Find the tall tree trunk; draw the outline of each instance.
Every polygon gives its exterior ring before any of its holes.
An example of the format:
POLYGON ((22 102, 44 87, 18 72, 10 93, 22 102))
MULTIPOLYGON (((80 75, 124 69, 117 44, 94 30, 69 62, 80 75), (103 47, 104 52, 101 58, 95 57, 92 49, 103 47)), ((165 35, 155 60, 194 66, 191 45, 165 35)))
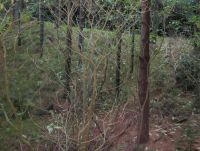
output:
POLYGON ((62 12, 62 6, 61 8, 62 3, 62 0, 59 0, 58 5, 58 10, 59 8, 58 15, 58 25, 60 26, 62 18, 62 14, 61 16, 62 12))
POLYGON ((71 88, 70 90, 71 76, 71 63, 72 47, 72 14, 73 16, 72 1, 70 0, 67 3, 67 36, 66 34, 67 38, 66 45, 67 46, 65 54, 65 88, 64 95, 66 99, 70 102, 70 96, 71 88))
POLYGON ((20 0, 20 9, 23 10, 26 8, 26 1, 24 0, 20 0))
POLYGON ((17 28, 17 45, 20 46, 21 46, 21 34, 20 36, 21 32, 21 0, 14 0, 13 3, 13 11, 12 9, 13 13, 13 23, 16 30, 17 28))
POLYGON ((58 2, 57 6, 55 10, 56 11, 55 14, 55 25, 57 29, 60 25, 61 21, 61 0, 58 0, 58 2))
POLYGON ((121 76, 120 78, 121 66, 121 53, 122 39, 122 31, 119 31, 119 33, 117 33, 117 41, 118 39, 117 43, 117 47, 116 62, 116 97, 119 98, 120 90, 121 78, 120 80, 121 76))
MULTIPOLYGON (((194 55, 199 55, 200 53, 200 47, 197 43, 198 40, 197 37, 194 37, 194 49, 193 53, 194 51, 194 55)), ((198 16, 200 15, 200 10, 198 6, 200 4, 200 0, 195 0, 195 4, 197 7, 195 11, 195 15, 198 16)), ((199 29, 195 23, 193 29, 194 27, 194 34, 197 33, 199 33, 200 31, 200 27, 199 29)))
MULTIPOLYGON (((199 36, 196 36, 195 34, 194 39, 193 53, 194 57, 193 59, 196 59, 198 61, 200 58, 200 45, 198 44, 199 40, 199 36)), ((197 80, 195 94, 196 92, 196 97, 194 102, 194 106, 197 110, 198 109, 200 108, 200 81, 197 80)), ((195 3, 197 4, 195 4, 197 7, 195 11, 195 14, 196 16, 200 16, 200 8, 197 6, 200 5, 200 0, 195 0, 195 3)), ((200 33, 200 28, 196 26, 198 25, 194 24, 194 34, 199 33, 200 33)), ((200 78, 200 76, 197 77, 200 78)))
POLYGON ((17 16, 17 8, 16 10, 17 6, 17 0, 13 0, 12 9, 13 25, 14 24, 15 25, 16 24, 17 16))
POLYGON ((5 73, 3 72, 4 66, 4 52, 3 45, 1 41, 1 35, 0 38, 0 73, 5 73))
POLYGON ((11 112, 10 116, 13 117, 13 116, 16 117, 16 109, 13 103, 10 98, 9 93, 9 84, 7 65, 7 51, 4 43, 3 42, 2 37, 4 37, 4 35, 0 35, 0 71, 2 74, 3 72, 2 77, 3 79, 3 75, 4 73, 4 81, 5 83, 4 88, 5 92, 4 90, 6 100, 10 106, 11 112))
POLYGON ((150 23, 150 0, 141 0, 142 16, 141 38, 141 47, 139 61, 140 61, 139 65, 139 69, 138 88, 139 88, 138 93, 140 105, 139 121, 138 126, 137 143, 139 144, 143 144, 147 142, 148 142, 149 138, 149 91, 148 86, 149 66, 149 62, 150 58, 149 51, 149 43, 150 23))
POLYGON ((132 43, 131 48, 131 52, 130 65, 130 76, 131 76, 134 70, 134 63, 135 49, 135 30, 134 25, 131 29, 132 39, 132 41, 131 45, 132 43))
POLYGON ((16 8, 17 14, 16 12, 17 18, 17 28, 18 32, 17 37, 17 45, 20 46, 21 46, 22 42, 21 44, 21 0, 17 0, 16 4, 16 8))
POLYGON ((40 39, 39 47, 40 53, 40 57, 44 56, 43 55, 43 51, 44 41, 44 14, 43 10, 44 4, 43 0, 40 0, 39 3, 39 18, 40 32, 39 31, 40 39))
POLYGON ((82 56, 81 57, 84 47, 83 49, 84 39, 83 35, 84 21, 84 0, 80 0, 79 3, 80 3, 79 6, 80 11, 79 14, 79 36, 78 45, 80 53, 79 64, 80 67, 82 64, 82 58, 81 60, 82 56))
MULTIPOLYGON (((85 0, 79 0, 79 18, 78 20, 79 32, 78 45, 80 53, 79 61, 78 65, 79 64, 80 71, 82 71, 82 66, 83 68, 82 62, 83 64, 82 60, 82 56, 84 47, 84 38, 83 34, 84 22, 84 8, 85 0)), ((78 98, 80 104, 78 104, 82 109, 83 105, 83 100, 84 102, 83 93, 84 92, 83 89, 84 89, 83 86, 83 82, 81 79, 78 83, 79 89, 78 88, 79 93, 78 91, 79 95, 78 93, 79 100, 78 98)))

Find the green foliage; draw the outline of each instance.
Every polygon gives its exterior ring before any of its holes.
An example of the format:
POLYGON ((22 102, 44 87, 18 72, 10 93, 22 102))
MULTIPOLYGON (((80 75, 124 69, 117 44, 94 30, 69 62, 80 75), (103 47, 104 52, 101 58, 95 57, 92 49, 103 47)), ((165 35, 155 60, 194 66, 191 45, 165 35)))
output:
POLYGON ((7 18, 0 18, 0 24, 1 22, 0 29, 0 36, 3 32, 7 31, 7 30, 10 25, 11 18, 9 17, 5 17, 7 18))
POLYGON ((0 11, 4 9, 4 6, 1 2, 0 5, 0 11))
POLYGON ((106 27, 112 30, 113 29, 121 28, 122 30, 125 28, 131 27, 132 26, 131 24, 136 16, 136 11, 139 7, 139 1, 137 0, 133 1, 129 0, 98 0, 97 3, 98 4, 96 10, 96 11, 98 14, 97 20, 100 19, 101 24, 101 28, 106 22, 106 27))
POLYGON ((198 56, 191 55, 187 54, 185 54, 181 56, 179 61, 179 65, 176 71, 176 75, 177 85, 185 90, 193 90, 199 85, 200 79, 200 61, 198 56))
MULTIPOLYGON (((39 141, 39 130, 35 122, 37 122, 30 119, 20 121, 14 120, 12 120, 12 123, 23 133, 21 133, 17 131, 6 121, 2 118, 0 117, 1 122, 0 125, 0 133, 1 131, 0 140, 0 150, 3 151, 16 151, 20 150, 18 143, 18 141, 21 141, 20 137, 22 137, 26 140, 31 141, 29 140, 35 141, 39 141)), ((38 124, 43 122, 41 122, 41 121, 37 120, 38 124)))
POLYGON ((157 39, 157 34, 155 32, 151 32, 150 37, 150 42, 155 44, 157 39))
POLYGON ((180 60, 179 65, 176 72, 176 79, 178 87, 186 91, 193 91, 196 96, 193 102, 194 111, 197 112, 199 112, 200 102, 199 96, 200 88, 200 58, 198 54, 194 55, 186 55, 186 54, 182 56, 180 60))
MULTIPOLYGON (((194 37, 193 41, 197 48, 197 49, 200 48, 200 32, 196 32, 194 35, 194 37)), ((199 51, 200 51, 200 50, 196 50, 199 51)))
POLYGON ((189 126, 187 127, 186 127, 184 131, 184 135, 176 141, 176 150, 179 151, 191 151, 195 150, 193 149, 193 145, 195 142, 195 137, 198 136, 198 132, 199 134, 198 130, 197 130, 190 126, 189 126))
POLYGON ((22 13, 21 16, 21 22, 23 23, 27 23, 31 20, 32 16, 31 12, 27 11, 26 11, 22 13))
MULTIPOLYGON (((164 58, 162 50, 160 50, 156 48, 157 49, 152 50, 153 54, 152 52, 151 63, 150 79, 153 86, 158 87, 162 87, 165 83, 167 78, 168 80, 169 76, 169 72, 166 70, 167 66, 168 63, 166 58, 164 58)), ((153 34, 151 39, 155 41, 156 38, 153 34)))

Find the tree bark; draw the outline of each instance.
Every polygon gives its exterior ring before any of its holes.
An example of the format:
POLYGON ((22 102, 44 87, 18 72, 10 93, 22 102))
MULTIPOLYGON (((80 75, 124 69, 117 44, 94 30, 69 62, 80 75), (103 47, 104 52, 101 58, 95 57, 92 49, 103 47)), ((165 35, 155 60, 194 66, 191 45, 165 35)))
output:
MULTIPOLYGON (((78 65, 81 73, 83 66, 82 56, 84 48, 84 38, 83 34, 84 22, 84 10, 85 0, 79 0, 79 20, 78 18, 79 34, 78 40, 79 54, 80 52, 78 65)), ((78 82, 78 87, 79 87, 78 91, 78 95, 79 99, 76 100, 79 100, 79 103, 78 103, 81 108, 83 107, 83 103, 84 99, 83 94, 84 91, 82 90, 84 89, 83 86, 83 81, 81 80, 79 81, 78 82)))
POLYGON ((119 98, 120 92, 121 76, 120 78, 121 66, 121 53, 122 39, 122 33, 120 30, 118 34, 117 32, 117 41, 118 39, 117 43, 117 47, 116 62, 116 97, 119 98))
POLYGON ((17 31, 17 45, 20 46, 21 46, 21 34, 20 36, 21 32, 21 0, 14 0, 13 3, 13 11, 12 9, 13 13, 13 23, 14 27, 17 31))
POLYGON ((138 126, 137 143, 139 144, 143 144, 147 142, 148 142, 149 138, 149 91, 148 86, 149 66, 149 62, 150 58, 149 51, 149 43, 150 23, 150 0, 141 0, 142 16, 141 38, 141 46, 139 62, 139 69, 138 88, 139 88, 138 93, 140 106, 139 121, 138 126))
POLYGON ((3 45, 1 41, 1 36, 0 39, 0 73, 5 73, 3 72, 4 66, 4 52, 3 45))
POLYGON ((16 13, 17 15, 17 9, 16 8, 17 4, 17 0, 13 0, 12 12, 13 18, 13 23, 15 26, 16 23, 17 17, 16 13))
MULTIPOLYGON (((199 41, 199 37, 194 36, 193 56, 196 57, 193 59, 199 60, 200 58, 200 45, 196 43, 198 42, 196 41, 199 41)), ((196 99, 194 101, 194 106, 197 110, 198 109, 200 108, 200 80, 199 83, 197 79, 195 94, 196 92, 196 99)), ((200 0, 195 0, 195 4, 197 7, 195 11, 195 15, 198 16, 200 15, 200 10, 198 6, 200 4, 200 0)), ((199 29, 195 23, 194 26, 194 34, 196 33, 200 33, 200 27, 199 29)), ((200 76, 197 77, 200 78, 200 76)))
MULTIPOLYGON (((194 39, 194 52, 193 50, 194 54, 195 55, 199 55, 200 53, 200 46, 195 42, 198 41, 197 37, 194 37, 195 41, 194 39)), ((200 32, 200 27, 199 29, 195 23, 194 25, 194 34, 200 32)), ((198 16, 200 15, 200 9, 197 7, 195 11, 195 15, 198 16)), ((196 6, 200 4, 200 0, 195 0, 195 4, 196 6)))
POLYGON ((131 52, 130 65, 130 76, 131 76, 134 70, 134 63, 135 49, 135 29, 133 26, 131 29, 132 38, 132 42, 131 45, 132 43, 131 48, 131 52))
POLYGON ((44 56, 43 55, 43 51, 44 41, 44 14, 43 9, 44 5, 43 0, 40 0, 39 3, 39 18, 40 32, 39 31, 40 37, 40 41, 39 45, 40 53, 40 57, 44 56))
POLYGON ((70 0, 67 3, 67 36, 66 34, 67 38, 66 45, 67 49, 66 47, 65 57, 66 61, 65 59, 65 85, 64 96, 70 103, 70 96, 71 88, 70 90, 71 76, 71 63, 72 47, 72 14, 73 16, 72 1, 70 0))
POLYGON ((61 21, 61 0, 58 0, 58 3, 56 8, 55 9, 56 13, 55 11, 55 25, 57 29, 60 25, 61 21))
POLYGON ((79 3, 80 3, 79 6, 80 11, 79 14, 79 34, 78 45, 80 53, 79 64, 79 66, 82 66, 82 61, 81 57, 84 47, 83 49, 84 39, 83 35, 84 21, 84 0, 80 0, 79 3))
POLYGON ((16 6, 17 4, 16 8, 17 12, 17 24, 18 30, 17 41, 17 45, 20 46, 22 45, 21 38, 21 0, 17 0, 16 6))

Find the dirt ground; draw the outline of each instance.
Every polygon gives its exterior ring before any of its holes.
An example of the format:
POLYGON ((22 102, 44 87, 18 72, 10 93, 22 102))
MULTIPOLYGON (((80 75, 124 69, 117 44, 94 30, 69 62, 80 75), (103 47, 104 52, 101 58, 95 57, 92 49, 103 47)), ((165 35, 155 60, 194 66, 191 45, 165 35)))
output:
MULTIPOLYGON (((95 127, 94 133, 98 134, 104 132, 106 141, 108 142, 110 150, 115 151, 121 150, 124 151, 131 151, 134 149, 136 140, 137 130, 137 111, 132 111, 128 109, 123 109, 117 115, 116 112, 113 119, 113 113, 111 112, 105 116, 98 120, 99 125, 95 127)), ((187 128, 188 124, 197 126, 192 127, 198 131, 198 127, 200 119, 199 117, 194 115, 186 119, 181 120, 174 122, 171 118, 167 117, 162 119, 155 119, 151 118, 150 131, 150 139, 148 143, 144 146, 144 150, 152 151, 176 151, 178 146, 177 145, 178 141, 185 136, 184 129, 187 128)), ((200 137, 195 137, 191 145, 191 151, 200 151, 200 137)), ((184 141, 180 144, 182 149, 188 150, 188 141, 184 141)))

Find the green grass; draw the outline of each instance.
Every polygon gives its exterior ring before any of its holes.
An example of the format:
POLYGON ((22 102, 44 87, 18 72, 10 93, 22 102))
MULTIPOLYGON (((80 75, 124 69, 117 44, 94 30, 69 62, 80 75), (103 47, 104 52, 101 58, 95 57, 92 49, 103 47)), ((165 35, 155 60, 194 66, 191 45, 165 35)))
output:
POLYGON ((30 119, 24 120, 17 121, 19 120, 13 120, 12 118, 12 124, 16 127, 11 126, 7 121, 4 121, 1 117, 0 132, 0 151, 16 151, 20 150, 19 145, 20 147, 20 143, 24 143, 24 141, 29 141, 29 142, 38 140, 40 136, 39 130, 41 129, 36 125, 37 124, 30 119), (15 129, 17 128, 18 130, 15 129))

